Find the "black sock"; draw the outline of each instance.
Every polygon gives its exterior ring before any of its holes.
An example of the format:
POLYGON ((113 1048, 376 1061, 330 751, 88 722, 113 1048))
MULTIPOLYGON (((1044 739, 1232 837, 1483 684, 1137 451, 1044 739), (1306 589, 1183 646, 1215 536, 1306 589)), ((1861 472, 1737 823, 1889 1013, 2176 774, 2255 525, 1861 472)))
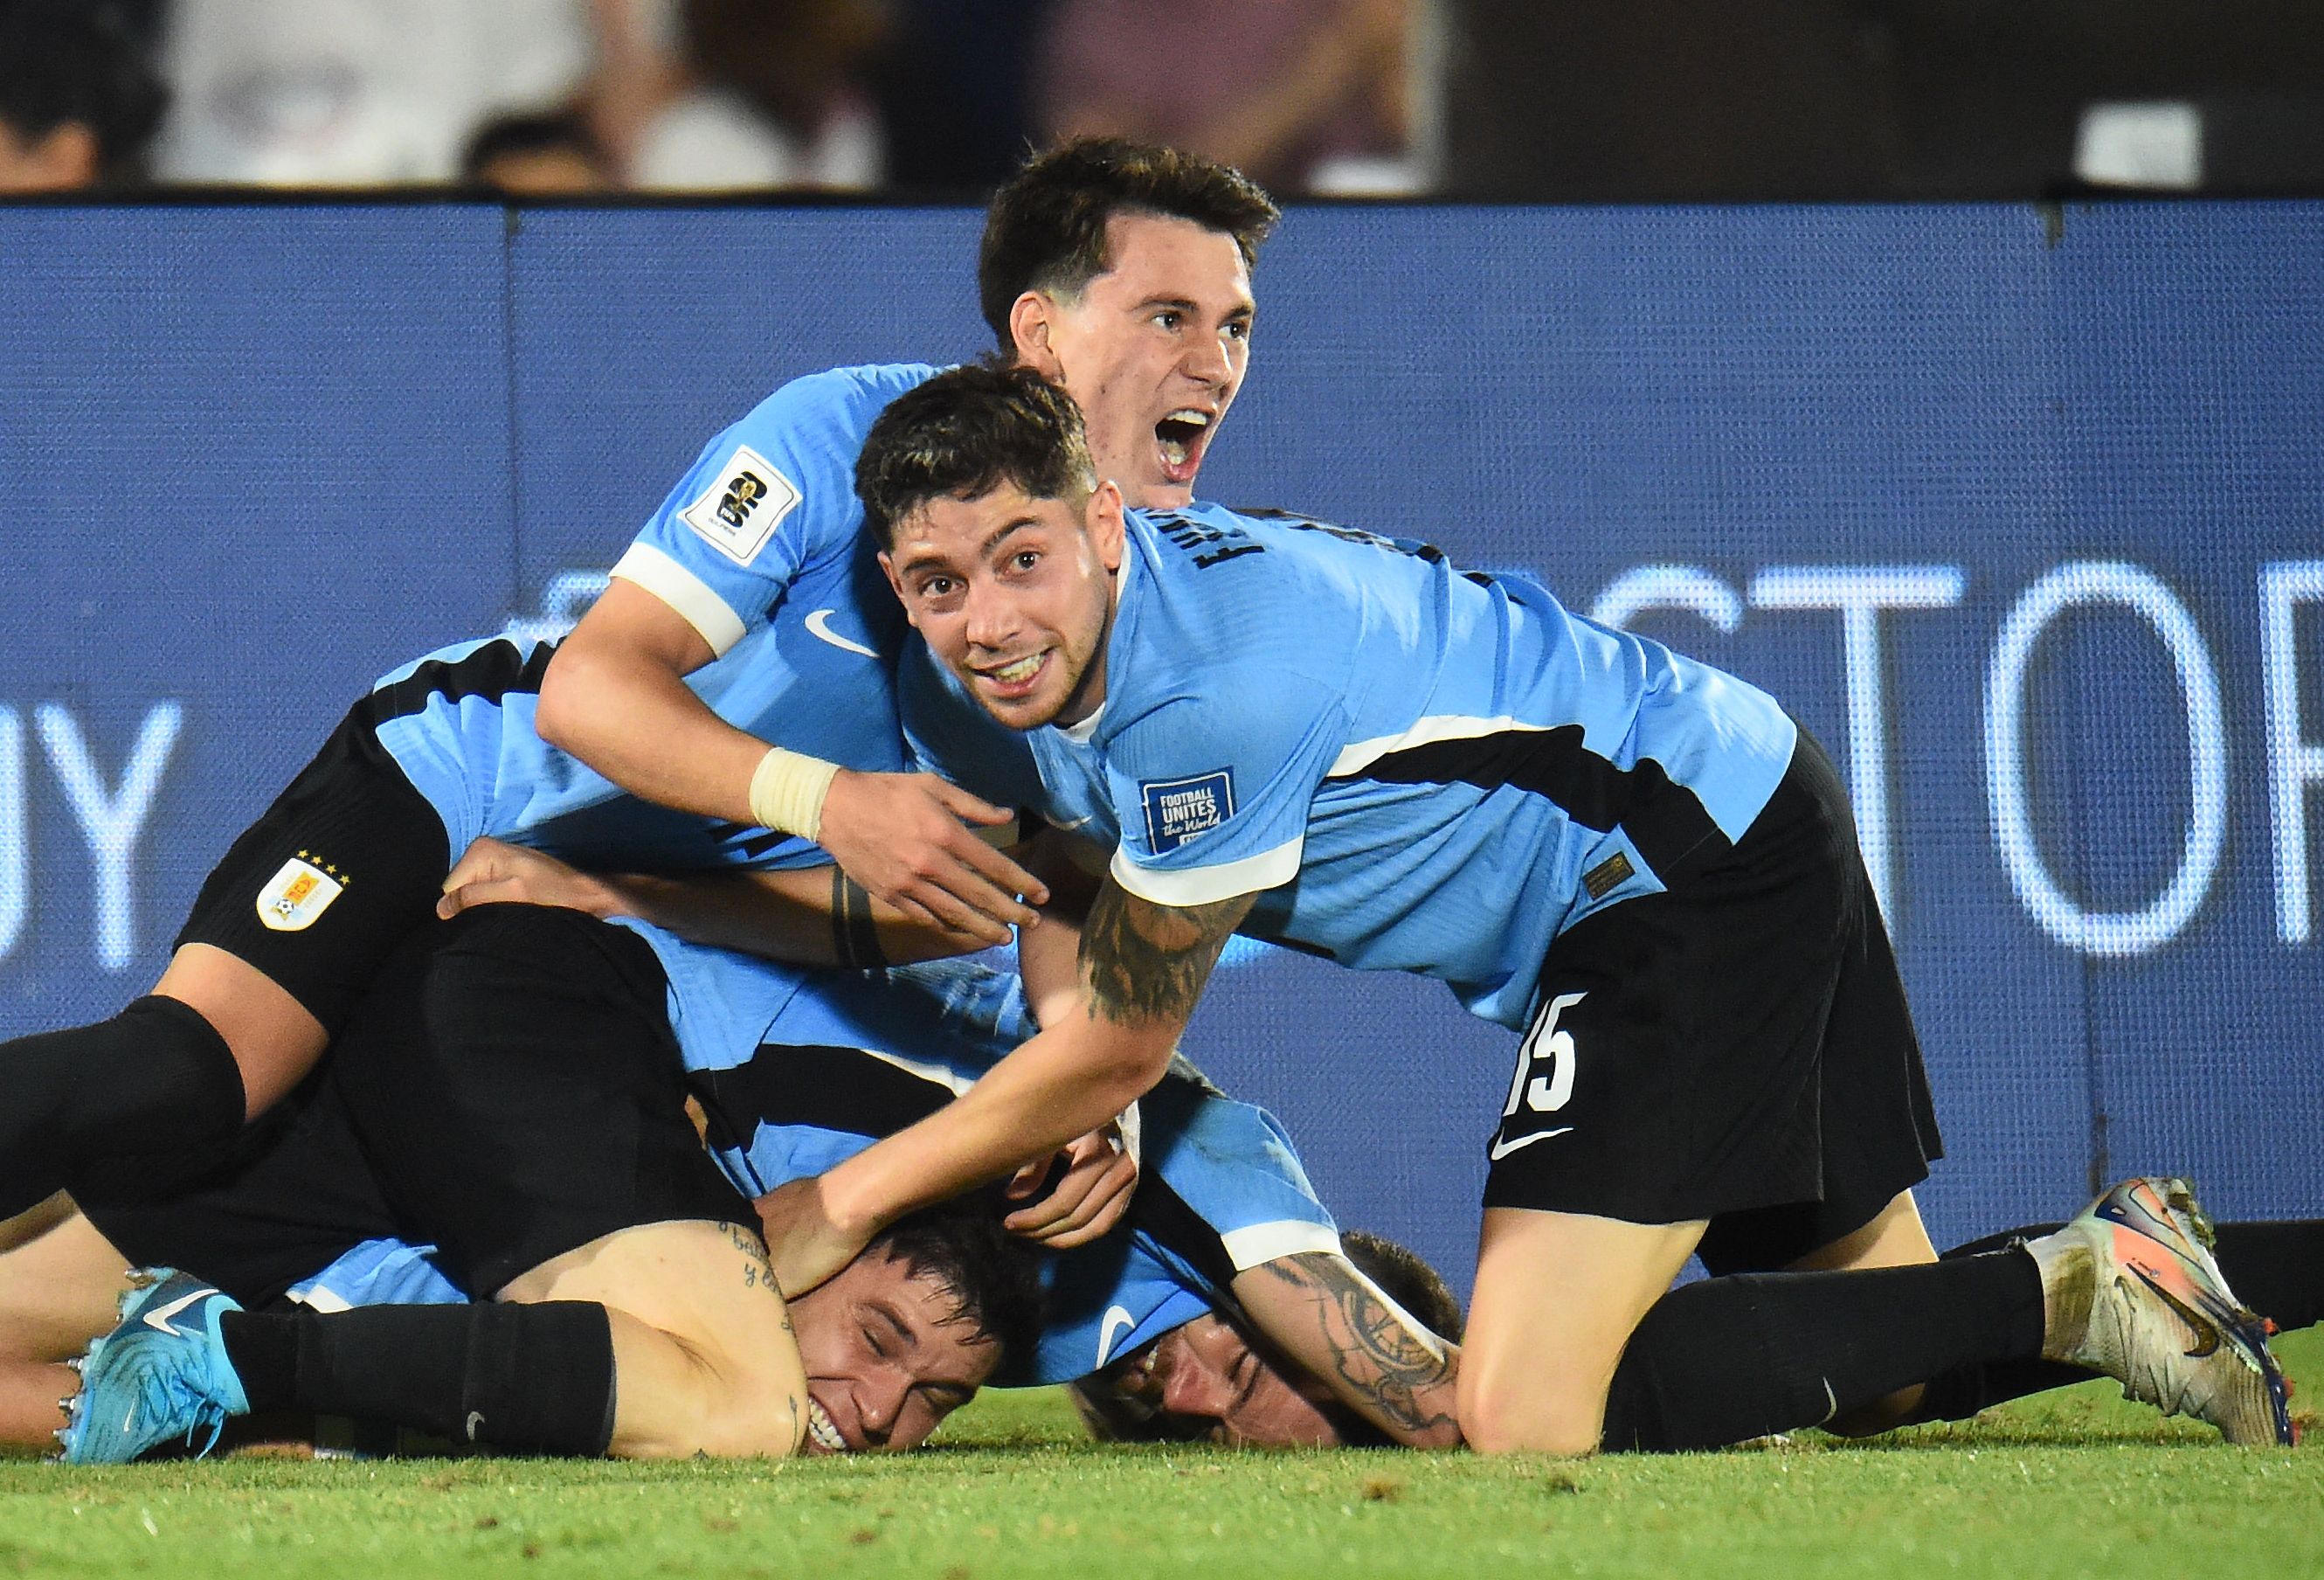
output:
POLYGON ((1776 1272, 1704 1280, 1673 1290, 1650 1310, 1627 1345, 1609 1390, 1602 1446, 1610 1450, 1668 1451, 1718 1446, 1781 1431, 1816 1426, 1976 1359, 2002 1360, 2038 1355, 2044 1333, 2041 1280, 2031 1256, 2008 1250, 1993 1255, 1907 1267, 1824 1272, 1776 1272))
POLYGON ((604 1306, 581 1302, 373 1307, 341 1312, 229 1313, 219 1330, 254 1414, 296 1409, 411 1428, 458 1443, 480 1443, 511 1452, 582 1456, 602 1456, 612 1440, 615 1377, 610 1320, 604 1306))
POLYGON ((2004 1362, 1970 1362, 1927 1381, 1920 1401, 1901 1425, 1969 1419, 1987 1408, 2025 1396, 2090 1381, 2100 1373, 2063 1363, 2035 1358, 2004 1362))
POLYGON ((93 1025, 20 1038, 0 1045, 0 1086, 9 1095, 0 1111, 0 1217, 9 1216, 64 1187, 70 1166, 88 1154, 184 1154, 231 1141, 243 1124, 245 1095, 240 1071, 226 1041, 196 1010, 174 999, 148 995, 111 1019, 93 1025))
MULTIPOLYGON (((2287 1332, 2324 1321, 2324 1220, 2227 1222, 2216 1225, 2215 1258, 2237 1298, 2287 1332)), ((1972 1362, 1930 1381, 1912 1421, 1965 1419, 1993 1405, 2087 1381, 2098 1374, 2067 1363, 2035 1360, 1991 1363, 1972 1362)), ((1948 1260, 1974 1255, 2054 1232, 2061 1224, 2029 1224, 1945 1252, 1948 1260)))

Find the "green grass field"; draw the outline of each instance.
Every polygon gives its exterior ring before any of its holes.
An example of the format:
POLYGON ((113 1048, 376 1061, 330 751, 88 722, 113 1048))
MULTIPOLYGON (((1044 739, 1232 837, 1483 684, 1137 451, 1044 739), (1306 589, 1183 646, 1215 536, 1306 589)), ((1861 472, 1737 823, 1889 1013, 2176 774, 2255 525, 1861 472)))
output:
MULTIPOLYGON (((313 1575, 351 1580, 469 1575, 889 1576, 958 1580, 1054 1575, 1099 1580, 1296 1575, 1754 1576, 1905 1575, 2162 1577, 2324 1575, 2324 1446, 2283 1452, 2227 1449, 2210 1433, 2123 1405, 2097 1382, 1952 1428, 1926 1428, 1869 1446, 1822 1441, 1703 1455, 1611 1458, 1576 1465, 1377 1452, 1248 1455, 1198 1449, 1102 1450, 1084 1444, 1062 1400, 1051 1393, 989 1397, 955 1418, 938 1448, 888 1460, 653 1466, 512 1461, 313 1463, 256 1459, 83 1471, 27 1462, 0 1463, 0 1575, 313 1575)), ((2324 1334, 2310 1331, 2281 1344, 2294 1376, 2324 1389, 2324 1334)))

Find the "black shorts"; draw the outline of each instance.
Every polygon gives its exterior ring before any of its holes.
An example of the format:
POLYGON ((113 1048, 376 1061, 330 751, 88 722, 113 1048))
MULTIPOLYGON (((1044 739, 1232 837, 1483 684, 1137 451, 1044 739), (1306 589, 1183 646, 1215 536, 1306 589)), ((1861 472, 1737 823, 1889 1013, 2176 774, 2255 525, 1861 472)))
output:
POLYGON ((653 951, 633 933, 568 910, 496 904, 425 926, 396 951, 352 1015, 283 1132, 285 1143, 166 1206, 91 1210, 92 1221, 134 1259, 189 1268, 232 1292, 270 1297, 364 1239, 386 1234, 437 1245, 445 1271, 480 1299, 539 1265, 619 1230, 675 1220, 757 1224, 755 1211, 705 1152, 686 1112, 682 1070, 667 1018, 666 984, 653 951))
POLYGON ((1700 1254, 1714 1272, 1783 1266, 1865 1225, 1897 1194, 1921 1182, 1942 1147, 1901 977, 1858 850, 1844 790, 1826 754, 1803 732, 1784 781, 1742 839, 1658 893, 1625 901, 1576 923, 1550 946, 1539 980, 1542 1007, 1521 1048, 1507 1109, 1491 1143, 1485 1203, 1654 1224, 1710 1220, 1700 1254))
POLYGON ((120 1196, 111 1195, 103 1178, 74 1182, 76 1203, 130 1265, 174 1267, 204 1277, 252 1310, 276 1303, 290 1286, 315 1274, 365 1240, 400 1237, 401 1230, 363 1151, 345 1105, 325 1068, 244 1131, 231 1162, 212 1169, 195 1182, 157 1200, 148 1187, 147 1171, 124 1175, 120 1196))
POLYGON ((358 702, 314 758, 234 845, 208 877, 175 943, 212 945, 263 971, 335 1033, 397 945, 430 919, 453 856, 443 820, 379 743, 374 725, 377 698, 358 702))

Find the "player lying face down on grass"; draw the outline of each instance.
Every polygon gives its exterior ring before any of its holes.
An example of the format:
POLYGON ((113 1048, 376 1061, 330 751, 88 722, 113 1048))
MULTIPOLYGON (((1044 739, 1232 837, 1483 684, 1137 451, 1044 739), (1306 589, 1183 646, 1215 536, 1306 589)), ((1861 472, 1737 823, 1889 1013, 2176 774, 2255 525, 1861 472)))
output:
POLYGON ((661 964, 641 935, 567 910, 493 905, 410 940, 351 1019, 329 1061, 226 1171, 156 1202, 114 1199, 119 1183, 150 1184, 152 1169, 95 1168, 74 1184, 87 1214, 0 1259, 0 1300, 19 1362, 60 1359, 106 1327, 124 1260, 189 1270, 137 1295, 79 1379, 61 1365, 14 1367, 8 1423, 17 1439, 57 1425, 54 1400, 70 1395, 68 1458, 107 1463, 215 1429, 231 1416, 292 1409, 379 1421, 510 1451, 625 1456, 767 1455, 915 1446, 991 1374, 1010 1347, 1034 1342, 1039 1298, 1029 1257, 985 1210, 949 1209, 901 1225, 830 1284, 787 1305, 770 1275, 752 1206, 704 1152, 687 1112, 661 964), (335 1284, 396 1276, 392 1241, 431 1245, 436 1280, 488 1298, 481 1304, 377 1306, 346 1311, 335 1284))
MULTIPOLYGON (((102 1022, 0 1042, 0 1217, 23 1209, 57 1189, 64 1168, 105 1150, 157 1154, 223 1144, 303 1079, 397 942, 435 913, 447 866, 478 836, 499 836, 617 872, 724 872, 723 884, 639 886, 628 901, 696 935, 813 963, 832 959, 832 929, 769 937, 761 888, 808 876, 861 914, 887 901, 925 934, 914 953, 1002 942, 1039 885, 963 824, 1005 820, 1005 813, 908 766, 895 716, 890 671, 905 627, 878 570, 852 484, 860 439, 885 402, 937 371, 918 362, 830 370, 790 382, 707 444, 616 564, 612 587, 562 645, 497 636, 444 648, 385 675, 212 871, 152 993, 102 1022)), ((1087 402, 1111 474, 1142 503, 1182 503, 1242 380, 1252 311, 1249 271, 1277 213, 1264 193, 1230 169, 1172 151, 1099 139, 1042 156, 995 196, 979 260, 979 292, 1001 349, 1063 379, 1087 402)))
MULTIPOLYGON (((144 1207, 100 1204, 107 1169, 91 1171, 92 1226, 69 1225, 0 1261, 0 1309, 9 1313, 18 1437, 50 1428, 60 1371, 46 1366, 106 1325, 124 1259, 189 1262, 249 1302, 283 1289, 311 1307, 464 1299, 527 1255, 478 1251, 479 1229, 530 1215, 582 1227, 669 1215, 628 1183, 633 1133, 653 1142, 649 1178, 690 1178, 678 1150, 694 1146, 675 1080, 681 1067, 717 1163, 744 1196, 813 1170, 942 1104, 1032 1030, 1013 978, 967 961, 892 974, 810 973, 692 944, 646 925, 614 926, 562 908, 502 905, 470 912, 374 993, 356 1022, 364 1029, 234 1175, 144 1207), (455 1239, 429 1250, 407 1236, 433 1222, 450 1223, 455 1239), (583 1060, 562 1045, 586 1030, 602 1056, 583 1060), (357 1136, 381 1168, 355 1168, 357 1136), (420 1123, 406 1078, 429 1094, 420 1123)), ((1245 1363, 1236 1400, 1201 1425, 1228 1442, 1449 1441, 1452 1355, 1351 1267, 1278 1126, 1262 1112, 1223 1097, 1187 1068, 1155 1095, 1143 1130, 1156 1183, 1134 1227, 1043 1263, 1052 1316, 1037 1340, 1012 1345, 1004 1381, 1042 1383, 1078 1378, 1226 1307, 1270 1359, 1263 1380, 1245 1363)), ((951 1351, 892 1344, 879 1324, 835 1326, 861 1341, 844 1367, 824 1369, 831 1309, 853 1310, 866 1278, 898 1275, 879 1248, 795 1304, 813 1446, 901 1446, 917 1440, 988 1363, 932 1377, 905 1369, 951 1351)), ((348 1363, 300 1379, 301 1402, 346 1414, 348 1363)), ((515 1339, 494 1353, 506 1394, 543 1384, 543 1370, 515 1339)), ((392 1365, 365 1398, 374 1407, 422 1394, 392 1365)), ((569 1298, 538 1275, 514 1282, 503 1298, 569 1298)), ((638 1252, 664 1252, 665 1224, 628 1234, 638 1252)), ((976 1354, 978 1322, 947 1328, 976 1354)), ((448 1312, 426 1318, 447 1336, 456 1326, 448 1312)), ((1181 1430, 1201 1406, 1180 1400, 1181 1430)))
POLYGON ((1494 1136, 1457 1413, 1472 1446, 1580 1453, 1636 1438, 1722 1442, 1819 1421, 1871 1428, 1920 1408, 1919 1385, 1967 1363, 2047 1358, 2092 1365, 2246 1443, 2290 1438, 2282 1374, 2204 1250, 2186 1191, 2134 1182, 2035 1246, 1938 1263, 1911 1195, 1940 1146, 1909 1012, 1832 765, 1766 693, 1654 643, 1573 616, 1528 578, 1462 575, 1437 550, 1296 517, 1256 518, 1206 505, 1138 513, 1093 469, 1071 400, 1028 373, 964 367, 899 398, 873 426, 857 475, 890 583, 932 658, 899 670, 905 727, 926 765, 1097 845, 1104 874, 1079 929, 1044 923, 1019 948, 1043 1030, 955 1104, 774 1200, 764 1214, 785 1287, 807 1287, 895 1215, 1005 1172, 1119 1109, 1158 1080, 1227 935, 1237 928, 1359 967, 1428 974, 1523 1040, 1494 1136), (1618 1363, 1642 1344, 1659 1355, 1655 1423, 1609 1416, 1618 1363), (1664 1298, 1692 1253, 1719 1277, 1664 1298))

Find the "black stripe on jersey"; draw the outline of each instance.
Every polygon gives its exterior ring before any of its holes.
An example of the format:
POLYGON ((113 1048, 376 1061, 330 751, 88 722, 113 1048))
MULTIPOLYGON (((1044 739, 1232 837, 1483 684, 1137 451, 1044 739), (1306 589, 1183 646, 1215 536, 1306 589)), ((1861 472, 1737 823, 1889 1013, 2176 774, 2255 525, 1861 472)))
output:
MULTIPOLYGON (((1366 544, 1390 552, 1405 554, 1433 566, 1443 565, 1451 569, 1447 554, 1435 545, 1421 541, 1397 539, 1328 522, 1277 507, 1231 507, 1238 514, 1286 525, 1299 530, 1320 531, 1344 541, 1366 544)), ((1462 579, 1482 587, 1494 587, 1496 578, 1489 571, 1472 570, 1459 572, 1462 579)))
MULTIPOLYGON (((686 1083, 705 1111, 708 1141, 714 1148, 736 1150, 745 1158, 761 1125, 802 1125, 877 1139, 897 1132, 939 1109, 954 1096, 950 1088, 856 1048, 825 1045, 764 1044, 742 1066, 725 1069, 688 1071, 686 1083)), ((1154 1171, 1143 1173, 1132 1199, 1129 1221, 1184 1258, 1220 1291, 1229 1290, 1236 1272, 1220 1234, 1154 1171)), ((1217 1091, 1191 1064, 1174 1057, 1173 1067, 1142 1102, 1150 1115, 1175 1104, 1194 1104, 1217 1091)), ((772 1186, 753 1175, 753 1188, 762 1195, 772 1186)))
POLYGON ((1156 1173, 1142 1173, 1133 1196, 1127 1222, 1185 1259, 1221 1295, 1230 1292, 1236 1271, 1219 1233, 1156 1173))
POLYGON ((455 702, 473 696, 494 702, 512 693, 538 693, 547 668, 558 647, 556 642, 536 642, 524 647, 509 638, 487 642, 459 660, 424 661, 406 677, 374 691, 366 702, 373 725, 423 712, 438 697, 455 702))
MULTIPOLYGON (((1157 1168, 1142 1169, 1127 1220, 1187 1261, 1220 1292, 1229 1291, 1236 1271, 1218 1230, 1190 1206, 1162 1178, 1157 1168)), ((1140 1100, 1146 1132, 1184 1134, 1194 1107, 1205 1100, 1224 1095, 1183 1055, 1174 1054, 1170 1068, 1160 1082, 1140 1100)))
POLYGON ((943 1106, 954 1095, 947 1086, 910 1072, 860 1049, 824 1045, 763 1044, 743 1065, 726 1069, 687 1072, 687 1085, 704 1106, 713 1144, 748 1150, 761 1125, 802 1125, 877 1139, 905 1128, 943 1106))
POLYGON ((1585 748, 1583 726, 1571 724, 1545 731, 1515 731, 1434 743, 1386 754, 1353 776, 1389 783, 1467 783, 1489 790, 1505 785, 1547 798, 1584 827, 1605 833, 1620 826, 1665 882, 1686 866, 1704 864, 1729 852, 1731 845, 1690 788, 1674 783, 1659 762, 1645 758, 1627 771, 1585 748))

